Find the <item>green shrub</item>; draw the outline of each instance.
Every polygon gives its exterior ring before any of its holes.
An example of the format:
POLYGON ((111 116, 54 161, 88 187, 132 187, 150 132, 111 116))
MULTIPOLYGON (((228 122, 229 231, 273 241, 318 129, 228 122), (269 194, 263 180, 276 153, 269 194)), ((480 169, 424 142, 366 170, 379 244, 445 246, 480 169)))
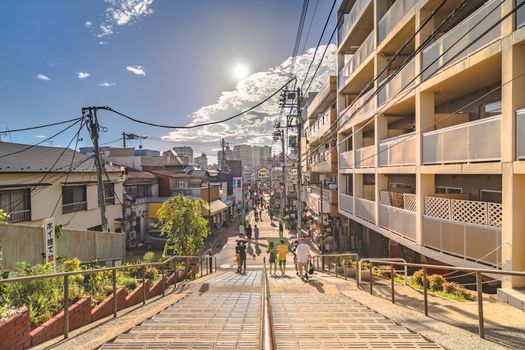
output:
MULTIPOLYGON (((417 271, 412 275, 412 279, 414 283, 418 285, 423 286, 423 270, 421 269, 417 271)), ((427 277, 427 285, 428 283, 428 275, 427 277)))
POLYGON ((353 259, 349 256, 347 257, 345 257, 343 261, 344 267, 345 265, 348 269, 348 267, 352 267, 353 265, 353 259))
POLYGON ((451 294, 455 294, 458 287, 462 287, 458 284, 459 283, 446 281, 447 282, 443 283, 443 290, 448 293, 451 294))
POLYGON ((434 274, 428 277, 429 287, 429 288, 434 291, 439 291, 443 290, 443 286, 445 282, 446 284, 446 279, 442 276, 438 274, 434 274))
MULTIPOLYGON (((391 274, 391 266, 387 265, 380 265, 377 270, 377 274, 381 277, 389 279, 392 277, 391 274)), ((396 274, 395 270, 394 269, 394 271, 393 273, 395 278, 396 274)))
POLYGON ((136 279, 127 275, 124 273, 118 270, 117 275, 117 285, 119 286, 123 286, 126 290, 128 293, 132 291, 136 288, 138 284, 136 279))
POLYGON ((456 287, 455 294, 459 297, 468 300, 472 301, 477 299, 477 295, 473 292, 458 284, 456 287))
POLYGON ((148 253, 147 251, 143 257, 143 262, 146 263, 151 263, 155 261, 155 253, 150 251, 148 253))

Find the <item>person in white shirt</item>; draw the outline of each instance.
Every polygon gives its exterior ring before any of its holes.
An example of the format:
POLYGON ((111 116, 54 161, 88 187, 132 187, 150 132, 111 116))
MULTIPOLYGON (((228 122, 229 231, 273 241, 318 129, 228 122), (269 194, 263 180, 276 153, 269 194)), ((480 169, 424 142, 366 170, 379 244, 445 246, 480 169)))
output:
POLYGON ((310 257, 310 253, 309 246, 305 243, 305 239, 301 237, 300 244, 296 247, 297 264, 299 275, 301 278, 308 279, 308 261, 310 257))

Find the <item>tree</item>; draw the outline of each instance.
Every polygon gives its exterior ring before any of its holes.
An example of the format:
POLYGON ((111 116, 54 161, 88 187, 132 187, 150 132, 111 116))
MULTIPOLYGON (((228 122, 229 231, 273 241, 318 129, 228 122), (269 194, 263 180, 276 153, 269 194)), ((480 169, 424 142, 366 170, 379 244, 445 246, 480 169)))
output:
POLYGON ((0 224, 1 224, 5 223, 8 218, 10 217, 9 214, 8 214, 2 209, 0 209, 0 224))
POLYGON ((167 241, 164 248, 164 255, 171 251, 176 255, 196 255, 205 243, 205 239, 208 235, 208 223, 201 213, 201 208, 208 208, 208 203, 201 199, 191 199, 178 195, 167 199, 162 205, 157 214, 159 221, 159 226, 161 229, 161 235, 167 237, 167 241))

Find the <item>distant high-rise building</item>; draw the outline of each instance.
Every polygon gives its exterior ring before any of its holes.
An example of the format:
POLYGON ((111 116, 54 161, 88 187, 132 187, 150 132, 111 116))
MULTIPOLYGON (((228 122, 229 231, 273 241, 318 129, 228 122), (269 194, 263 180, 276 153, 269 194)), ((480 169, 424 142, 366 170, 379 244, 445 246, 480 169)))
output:
POLYGON ((222 150, 218 151, 217 156, 218 163, 221 167, 222 164, 225 164, 222 159, 227 160, 234 159, 234 153, 232 149, 231 149, 229 145, 228 144, 225 148, 224 153, 225 153, 225 157, 223 157, 223 152, 222 150))
POLYGON ((200 169, 205 170, 208 168, 208 161, 207 157, 205 153, 203 153, 199 156, 194 158, 194 161, 195 163, 200 169))
POLYGON ((262 164, 268 163, 272 159, 271 150, 271 146, 254 146, 243 144, 239 145, 235 145, 233 149, 233 159, 240 160, 242 161, 243 166, 254 167, 258 167, 262 164))
POLYGON ((189 146, 175 146, 177 147, 173 147, 173 151, 175 151, 179 156, 184 157, 188 160, 188 164, 193 164, 194 162, 194 153, 193 149, 189 146))

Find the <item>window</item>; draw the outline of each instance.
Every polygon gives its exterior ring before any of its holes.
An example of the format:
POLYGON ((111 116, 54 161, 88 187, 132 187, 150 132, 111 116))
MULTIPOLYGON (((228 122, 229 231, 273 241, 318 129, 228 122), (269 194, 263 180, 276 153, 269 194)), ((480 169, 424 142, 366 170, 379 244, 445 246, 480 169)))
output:
POLYGON ((185 182, 183 181, 179 181, 177 185, 178 188, 185 188, 186 186, 185 182))
POLYGON ((0 208, 10 215, 7 222, 16 222, 29 221, 31 220, 30 201, 30 189, 22 189, 24 190, 4 191, 0 191, 0 208))
POLYGON ((242 186, 242 180, 241 179, 237 179, 237 188, 241 188, 242 186))
POLYGON ((440 186, 436 186, 435 189, 435 193, 438 194, 459 194, 463 193, 462 190, 462 188, 452 187, 440 186))
POLYGON ((131 196, 136 199, 137 198, 141 198, 152 197, 152 186, 150 185, 136 185, 132 186, 126 186, 126 192, 131 196))
POLYGON ((111 205, 115 204, 115 196, 114 183, 112 183, 106 182, 108 183, 104 183, 104 193, 105 201, 106 205, 111 205))
POLYGON ((480 200, 485 202, 498 203, 502 203, 502 193, 501 191, 491 190, 480 190, 480 200))
POLYGON ((84 210, 87 210, 87 205, 86 186, 70 186, 62 188, 62 212, 67 213, 84 210))

